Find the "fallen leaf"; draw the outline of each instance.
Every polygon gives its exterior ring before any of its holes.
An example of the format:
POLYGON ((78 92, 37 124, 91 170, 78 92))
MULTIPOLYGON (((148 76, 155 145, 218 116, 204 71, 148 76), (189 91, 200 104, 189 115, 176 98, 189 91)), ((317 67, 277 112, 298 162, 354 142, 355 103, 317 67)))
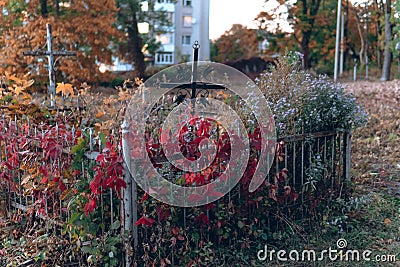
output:
POLYGON ((57 83, 56 93, 62 92, 62 94, 68 96, 68 95, 72 95, 73 97, 74 93, 72 85, 67 83, 65 85, 62 81, 62 83, 57 83))

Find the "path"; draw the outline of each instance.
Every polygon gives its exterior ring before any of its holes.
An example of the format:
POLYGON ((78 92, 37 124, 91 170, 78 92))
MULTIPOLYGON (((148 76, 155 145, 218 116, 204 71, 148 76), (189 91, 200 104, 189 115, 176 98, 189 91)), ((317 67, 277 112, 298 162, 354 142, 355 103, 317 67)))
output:
POLYGON ((346 84, 348 91, 353 93, 369 114, 369 121, 365 127, 355 132, 353 137, 352 152, 353 175, 359 184, 363 184, 382 189, 385 188, 391 193, 400 195, 400 80, 385 82, 368 82, 366 81, 346 84))

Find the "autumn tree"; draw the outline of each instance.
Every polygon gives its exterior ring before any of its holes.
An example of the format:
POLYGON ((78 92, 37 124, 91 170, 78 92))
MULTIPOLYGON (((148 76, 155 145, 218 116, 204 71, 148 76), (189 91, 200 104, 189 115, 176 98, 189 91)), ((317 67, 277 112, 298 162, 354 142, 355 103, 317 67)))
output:
POLYGON ((257 23, 259 28, 260 36, 262 40, 266 39, 269 44, 268 51, 273 52, 283 53, 287 50, 295 50, 296 45, 291 40, 291 32, 288 32, 287 28, 283 27, 282 22, 287 20, 287 13, 283 12, 280 9, 284 6, 277 6, 269 10, 260 12, 255 19, 257 23))
POLYGON ((310 47, 310 43, 314 34, 318 28, 315 24, 318 13, 320 9, 321 4, 322 0, 297 0, 293 5, 288 2, 289 15, 290 13, 289 19, 294 31, 293 36, 300 46, 301 52, 303 55, 304 64, 304 68, 307 69, 310 67, 309 61, 310 47))
POLYGON ((212 43, 212 49, 213 53, 211 56, 211 60, 220 62, 233 61, 242 58, 248 58, 253 57, 258 55, 258 42, 256 30, 250 29, 242 25, 238 24, 234 24, 230 30, 225 32, 224 34, 212 43))
POLYGON ((374 0, 372 7, 372 13, 374 20, 376 35, 377 44, 376 49, 377 65, 380 70, 382 67, 382 45, 380 45, 384 42, 381 42, 383 34, 383 26, 384 28, 382 17, 383 19, 385 11, 384 9, 384 5, 383 1, 374 0))
MULTIPOLYGON (((259 23, 260 29, 266 29, 277 32, 286 32, 279 43, 283 48, 298 49, 304 56, 304 64, 306 68, 312 67, 320 72, 330 73, 333 69, 335 43, 337 8, 337 1, 307 0, 288 1, 280 0, 278 6, 270 10, 260 12, 256 19, 259 23), (292 28, 290 30, 284 29, 277 22, 287 20, 292 28)), ((364 66, 366 52, 375 61, 380 62, 380 37, 382 34, 382 12, 381 1, 376 0, 375 2, 364 5, 350 1, 342 1, 344 16, 344 27, 345 39, 343 42, 345 59, 351 59, 351 67, 355 57, 364 66), (350 54, 352 58, 346 57, 350 54), (369 44, 367 48, 367 41, 369 44)))
POLYGON ((154 54, 160 46, 155 37, 168 31, 173 23, 173 15, 164 10, 156 7, 156 1, 154 0, 147 1, 143 0, 117 0, 118 16, 117 27, 124 33, 125 39, 120 39, 118 45, 119 57, 124 60, 132 63, 134 67, 136 75, 139 77, 145 77, 145 68, 146 70, 144 51, 146 47, 150 54, 154 55, 154 54), (149 28, 147 32, 143 33, 139 32, 138 23, 147 23, 149 28))
MULTIPOLYGON (((262 23, 259 24, 261 28, 267 27, 271 30, 271 20, 276 20, 278 15, 281 20, 283 16, 289 23, 291 27, 291 32, 287 32, 295 41, 298 46, 300 51, 303 55, 304 64, 304 68, 309 68, 312 62, 311 58, 313 53, 316 53, 310 50, 317 47, 324 51, 325 56, 331 55, 327 48, 332 46, 333 43, 326 43, 333 35, 333 21, 331 18, 335 17, 334 1, 310 0, 303 0, 291 1, 279 0, 279 6, 271 10, 261 12, 255 19, 262 23)), ((283 30, 279 24, 273 23, 272 25, 275 26, 277 32, 281 32, 283 30)), ((288 38, 285 34, 283 38, 288 38)), ((319 61, 314 59, 314 62, 319 61)))
POLYGON ((47 76, 46 60, 41 60, 35 57, 23 57, 23 51, 45 49, 46 23, 51 23, 53 31, 53 49, 58 50, 68 50, 77 52, 77 58, 59 58, 56 65, 57 69, 57 77, 61 76, 71 82, 90 81, 96 81, 99 73, 97 64, 100 62, 105 63, 111 63, 110 37, 118 36, 118 32, 113 26, 115 22, 117 9, 114 1, 108 0, 91 0, 67 1, 59 0, 55 1, 37 0, 26 1, 22 0, 11 0, 3 5, 0 20, 0 62, 1 68, 17 74, 28 73, 32 76, 38 75, 47 76))
MULTIPOLYGON (((315 66, 319 72, 330 73, 333 71, 333 65, 335 54, 335 44, 336 26, 334 22, 331 18, 335 13, 335 9, 337 6, 337 2, 333 1, 322 1, 318 11, 318 15, 315 16, 314 24, 309 42, 308 66, 305 67, 310 67, 315 66)), ((343 40, 344 45, 344 49, 346 49, 347 34, 345 34, 345 40, 343 40)), ((306 65, 306 60, 304 60, 304 61, 306 65)))

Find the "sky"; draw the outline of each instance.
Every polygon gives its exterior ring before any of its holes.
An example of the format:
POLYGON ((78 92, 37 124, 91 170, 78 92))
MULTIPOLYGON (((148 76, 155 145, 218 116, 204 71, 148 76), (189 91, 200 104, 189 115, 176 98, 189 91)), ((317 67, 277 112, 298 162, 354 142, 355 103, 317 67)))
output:
POLYGON ((265 0, 210 0, 210 39, 214 40, 221 36, 224 32, 230 29, 233 24, 241 24, 246 26, 249 28, 258 28, 254 20, 259 13, 264 10, 265 0))

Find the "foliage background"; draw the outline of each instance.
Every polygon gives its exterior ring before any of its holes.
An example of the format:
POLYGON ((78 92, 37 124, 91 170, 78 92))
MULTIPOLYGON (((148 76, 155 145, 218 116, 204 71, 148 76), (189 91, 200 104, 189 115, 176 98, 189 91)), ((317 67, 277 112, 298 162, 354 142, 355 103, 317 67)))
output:
POLYGON ((48 13, 42 14, 39 0, 33 0, 28 2, 19 0, 11 0, 1 6, 7 11, 0 13, 0 48, 0 65, 2 72, 6 70, 19 76, 28 73, 32 77, 47 77, 47 60, 38 61, 38 57, 22 56, 23 51, 30 51, 42 48, 46 43, 46 23, 51 23, 53 31, 53 50, 64 50, 77 52, 77 57, 65 58, 60 58, 57 65, 58 75, 57 80, 61 80, 76 84, 84 81, 89 82, 97 81, 99 73, 97 62, 111 63, 111 49, 110 44, 111 38, 118 38, 120 34, 113 25, 116 21, 116 14, 117 10, 114 1, 103 0, 99 1, 78 1, 71 5, 68 1, 59 1, 59 11, 52 5, 48 5, 48 13))

